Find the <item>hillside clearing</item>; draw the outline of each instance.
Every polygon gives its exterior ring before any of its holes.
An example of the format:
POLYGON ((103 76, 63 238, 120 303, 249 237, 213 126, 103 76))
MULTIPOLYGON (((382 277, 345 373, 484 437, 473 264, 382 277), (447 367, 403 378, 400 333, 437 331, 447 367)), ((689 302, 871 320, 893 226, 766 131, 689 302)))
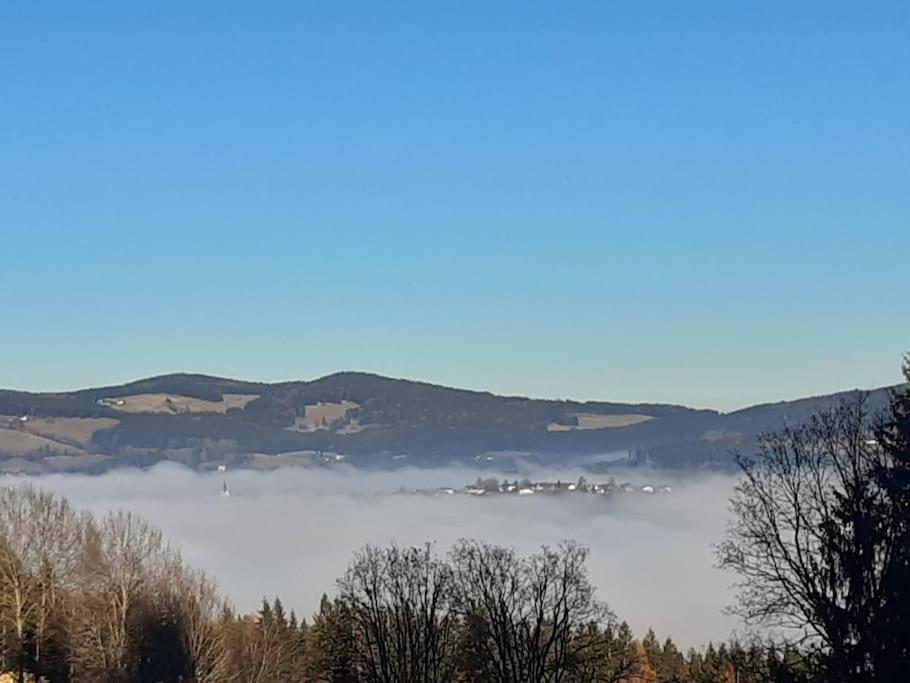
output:
MULTIPOLYGON (((329 428, 337 421, 344 420, 348 411, 359 407, 358 403, 344 400, 340 402, 321 402, 305 406, 305 415, 295 419, 295 426, 298 431, 312 431, 329 428)), ((347 433, 352 433, 361 429, 356 420, 352 420, 349 424, 345 424, 340 431, 347 433)))
POLYGON ((627 427, 654 419, 652 416, 637 414, 616 414, 610 415, 586 413, 578 413, 574 416, 578 419, 578 425, 565 425, 554 423, 548 424, 548 431, 560 431, 591 430, 627 427))
POLYGON ((0 453, 7 455, 20 455, 44 451, 57 454, 78 455, 84 453, 81 449, 21 430, 15 429, 0 428, 0 453))
POLYGON ((31 418, 24 422, 12 416, 0 416, 0 425, 5 421, 16 426, 16 430, 20 430, 31 434, 67 444, 72 444, 85 448, 89 446, 93 436, 97 430, 111 428, 119 424, 119 420, 111 418, 31 418))
POLYGON ((224 413, 233 408, 243 409, 248 403, 260 397, 258 394, 223 394, 221 401, 213 401, 175 394, 159 393, 151 393, 100 399, 98 403, 116 410, 128 413, 159 413, 170 414, 193 413, 224 413))

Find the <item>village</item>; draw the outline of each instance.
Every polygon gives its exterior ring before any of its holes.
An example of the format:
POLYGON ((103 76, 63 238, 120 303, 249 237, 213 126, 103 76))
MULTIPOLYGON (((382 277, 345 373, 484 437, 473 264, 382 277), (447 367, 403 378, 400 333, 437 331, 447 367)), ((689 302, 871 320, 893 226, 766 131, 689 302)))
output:
POLYGON ((532 481, 527 478, 511 481, 505 479, 501 481, 496 478, 479 478, 474 482, 460 488, 442 487, 431 489, 418 489, 411 492, 415 494, 439 496, 457 495, 480 496, 499 496, 566 495, 594 495, 607 496, 618 494, 638 493, 646 495, 667 494, 673 490, 669 485, 656 486, 651 484, 635 485, 628 482, 617 483, 613 477, 606 483, 589 483, 584 476, 580 476, 576 482, 552 481, 532 481))

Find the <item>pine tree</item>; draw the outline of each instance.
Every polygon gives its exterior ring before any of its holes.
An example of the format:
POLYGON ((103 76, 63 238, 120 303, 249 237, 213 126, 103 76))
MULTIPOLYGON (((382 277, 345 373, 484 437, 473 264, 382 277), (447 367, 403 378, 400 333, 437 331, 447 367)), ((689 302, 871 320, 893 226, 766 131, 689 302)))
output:
POLYGON ((685 659, 681 653, 669 637, 668 637, 664 643, 659 659, 659 664, 658 673, 662 681, 669 683, 683 683, 688 680, 688 674, 685 659))
POLYGON ((661 670, 660 661, 662 654, 662 650, 654 630, 649 628, 641 643, 648 660, 651 666, 659 674, 661 670))
POLYGON ((258 623, 262 626, 270 626, 273 621, 273 615, 271 606, 265 598, 263 598, 261 607, 258 613, 258 623))
POLYGON ((720 680, 721 672, 721 662, 713 643, 709 642, 702 659, 702 665, 698 677, 693 679, 699 683, 716 683, 720 680))
MULTIPOLYGON (((878 472, 877 478, 888 497, 892 528, 891 532, 898 541, 894 548, 883 582, 888 599, 882 618, 880 652, 880 660, 891 668, 884 676, 899 676, 910 669, 910 387, 903 387, 892 395, 889 414, 875 434, 886 456, 878 472)), ((910 354, 905 359, 903 371, 906 380, 910 383, 910 354)))
POLYGON ((315 680, 327 683, 352 683, 358 679, 355 674, 353 637, 352 626, 349 619, 340 606, 329 599, 327 595, 323 594, 319 610, 314 616, 313 625, 305 630, 306 640, 303 659, 303 668, 308 680, 315 680))
POLYGON ((277 625, 282 628, 287 627, 288 624, 284 609, 280 599, 276 596, 272 609, 272 618, 277 625))

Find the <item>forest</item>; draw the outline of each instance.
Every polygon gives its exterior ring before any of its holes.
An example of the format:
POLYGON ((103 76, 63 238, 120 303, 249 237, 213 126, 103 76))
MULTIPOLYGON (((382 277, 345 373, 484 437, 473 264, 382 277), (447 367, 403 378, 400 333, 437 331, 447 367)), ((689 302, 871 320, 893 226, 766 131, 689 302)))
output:
POLYGON ((332 596, 324 596, 316 613, 303 619, 276 597, 264 601, 256 614, 240 614, 218 590, 213 578, 188 566, 158 530, 127 510, 118 510, 99 518, 34 485, 0 487, 0 674, 12 681, 203 682, 336 681, 376 683, 459 682, 625 682, 904 681, 910 665, 910 389, 895 390, 886 412, 871 409, 867 395, 855 394, 799 426, 763 436, 757 453, 739 455, 740 481, 733 498, 729 531, 717 544, 717 560, 737 580, 738 594, 732 610, 754 629, 751 636, 681 652, 669 634, 636 634, 599 597, 622 586, 595 586, 586 568, 588 549, 570 540, 523 556, 508 548, 468 539, 442 550, 434 547, 367 546, 355 551, 332 596))

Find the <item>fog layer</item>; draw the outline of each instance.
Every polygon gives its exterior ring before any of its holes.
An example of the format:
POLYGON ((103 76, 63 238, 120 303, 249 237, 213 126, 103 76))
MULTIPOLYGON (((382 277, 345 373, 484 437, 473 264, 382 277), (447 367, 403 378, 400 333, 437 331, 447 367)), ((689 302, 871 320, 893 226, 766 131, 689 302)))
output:
POLYGON ((365 543, 409 545, 434 540, 442 553, 459 538, 476 538, 529 552, 570 537, 590 546, 589 571, 602 599, 640 635, 649 627, 685 646, 726 639, 739 624, 721 611, 730 602, 729 576, 715 569, 711 545, 721 539, 728 516, 726 506, 734 480, 720 476, 654 481, 673 484, 673 493, 650 496, 633 492, 606 498, 582 494, 490 497, 397 495, 398 488, 460 486, 475 479, 478 473, 462 469, 382 472, 287 469, 271 472, 233 471, 226 474, 233 496, 220 496, 223 474, 202 474, 174 465, 160 465, 148 471, 122 470, 99 476, 46 476, 36 483, 65 495, 77 506, 101 514, 120 507, 139 513, 164 531, 190 564, 211 573, 239 610, 254 611, 263 596, 279 595, 286 606, 309 618, 323 592, 331 594, 353 551, 365 543))

